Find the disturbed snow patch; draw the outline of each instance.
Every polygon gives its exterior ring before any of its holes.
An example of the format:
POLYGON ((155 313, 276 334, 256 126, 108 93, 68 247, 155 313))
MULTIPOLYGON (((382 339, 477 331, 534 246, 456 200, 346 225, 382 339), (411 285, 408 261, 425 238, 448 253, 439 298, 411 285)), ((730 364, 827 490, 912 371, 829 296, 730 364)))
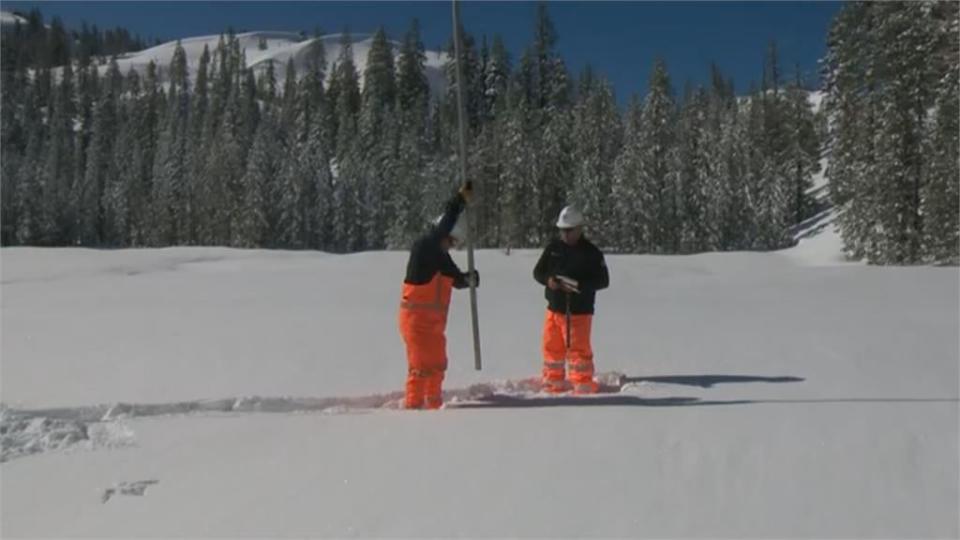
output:
MULTIPOLYGON (((142 417, 219 413, 300 413, 345 414, 369 412, 375 410, 397 410, 403 408, 403 392, 350 397, 271 397, 247 396, 236 398, 145 404, 127 403, 71 408, 21 410, 4 407, 0 410, 0 442, 2 446, 1 462, 42 452, 72 449, 91 449, 133 446, 135 439, 134 432, 123 420, 142 417)), ((487 398, 494 395, 519 397, 542 395, 542 389, 538 379, 493 381, 444 391, 444 402, 456 404, 487 398)), ((596 381, 608 392, 618 392, 625 389, 622 374, 613 372, 597 374, 596 381)), ((640 385, 626 385, 635 390, 646 387, 640 385)))
POLYGON ((0 462, 5 462, 15 458, 53 450, 110 448, 130 446, 135 442, 134 432, 126 425, 119 421, 90 421, 79 417, 57 417, 2 409, 0 413, 0 462))
POLYGON ((131 482, 119 482, 112 487, 105 489, 100 502, 105 503, 116 494, 122 495, 143 496, 147 488, 152 485, 157 484, 159 480, 142 480, 131 482))

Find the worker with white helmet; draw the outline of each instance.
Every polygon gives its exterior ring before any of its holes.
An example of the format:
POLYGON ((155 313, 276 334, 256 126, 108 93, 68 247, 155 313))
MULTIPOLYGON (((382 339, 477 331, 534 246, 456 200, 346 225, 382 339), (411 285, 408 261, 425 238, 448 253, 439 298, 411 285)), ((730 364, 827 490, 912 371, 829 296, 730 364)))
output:
POLYGON ((412 246, 403 285, 399 316, 400 332, 405 342, 408 364, 405 398, 405 407, 411 409, 429 408, 436 409, 442 405, 442 384, 447 364, 445 330, 451 290, 469 287, 471 280, 479 286, 479 275, 475 270, 472 276, 462 272, 450 256, 449 250, 465 239, 466 225, 461 217, 462 210, 472 197, 472 185, 468 181, 446 205, 445 211, 412 246))
POLYGON ((545 286, 545 297, 548 302, 542 337, 543 364, 542 378, 546 391, 563 392, 572 389, 575 394, 595 393, 598 387, 594 379, 593 353, 590 339, 596 292, 609 286, 609 274, 602 252, 583 235, 584 216, 573 205, 562 209, 556 224, 560 237, 550 242, 535 266, 533 274, 536 281, 545 286))

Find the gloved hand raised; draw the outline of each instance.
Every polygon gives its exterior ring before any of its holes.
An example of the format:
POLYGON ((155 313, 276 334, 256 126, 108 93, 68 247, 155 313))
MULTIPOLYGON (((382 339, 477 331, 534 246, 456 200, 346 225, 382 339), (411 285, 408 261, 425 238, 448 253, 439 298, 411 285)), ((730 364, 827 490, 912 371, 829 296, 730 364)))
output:
POLYGON ((469 204, 472 200, 473 196, 473 190, 472 181, 467 181, 460 187, 459 192, 463 198, 465 202, 469 204))

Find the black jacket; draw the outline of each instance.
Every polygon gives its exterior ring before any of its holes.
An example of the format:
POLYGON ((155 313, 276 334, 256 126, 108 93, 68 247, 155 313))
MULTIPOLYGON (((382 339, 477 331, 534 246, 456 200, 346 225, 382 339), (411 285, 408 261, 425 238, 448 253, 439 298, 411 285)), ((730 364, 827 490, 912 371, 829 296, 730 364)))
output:
POLYGON ((446 203, 444 214, 438 224, 431 226, 430 230, 415 241, 411 249, 404 282, 409 284, 420 285, 428 283, 439 272, 454 279, 454 287, 460 289, 468 286, 466 274, 462 272, 447 252, 441 246, 441 240, 449 235, 464 207, 466 201, 458 194, 446 203))
POLYGON ((561 275, 577 280, 580 293, 567 293, 563 291, 545 288, 545 297, 548 302, 548 310, 565 314, 567 306, 567 294, 570 296, 570 309, 572 314, 592 314, 594 310, 595 292, 609 286, 609 274, 602 252, 583 236, 576 245, 570 246, 559 239, 553 240, 545 249, 534 269, 533 274, 536 281, 546 286, 548 277, 561 275))

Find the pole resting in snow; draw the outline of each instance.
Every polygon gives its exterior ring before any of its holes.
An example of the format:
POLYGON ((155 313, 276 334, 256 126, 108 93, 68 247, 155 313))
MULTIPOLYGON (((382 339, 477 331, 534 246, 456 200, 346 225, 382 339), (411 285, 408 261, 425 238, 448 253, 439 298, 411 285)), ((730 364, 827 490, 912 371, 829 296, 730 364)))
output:
POLYGON ((566 325, 566 338, 565 340, 566 352, 569 361, 569 353, 571 345, 571 294, 579 294, 578 281, 563 275, 559 275, 555 278, 562 283, 565 289, 566 301, 565 321, 566 325))
MULTIPOLYGON (((456 66, 456 87, 459 136, 459 162, 461 185, 465 185, 467 181, 466 156, 466 136, 463 85, 463 71, 461 63, 461 46, 459 5, 457 0, 452 0, 452 8, 455 58, 456 66)), ((475 367, 478 371, 482 369, 478 318, 476 284, 472 277, 469 281, 469 291, 475 367)), ((468 261, 468 273, 473 277, 475 268, 472 227, 473 221, 472 212, 468 207, 465 213, 467 221, 465 239, 468 261)))

